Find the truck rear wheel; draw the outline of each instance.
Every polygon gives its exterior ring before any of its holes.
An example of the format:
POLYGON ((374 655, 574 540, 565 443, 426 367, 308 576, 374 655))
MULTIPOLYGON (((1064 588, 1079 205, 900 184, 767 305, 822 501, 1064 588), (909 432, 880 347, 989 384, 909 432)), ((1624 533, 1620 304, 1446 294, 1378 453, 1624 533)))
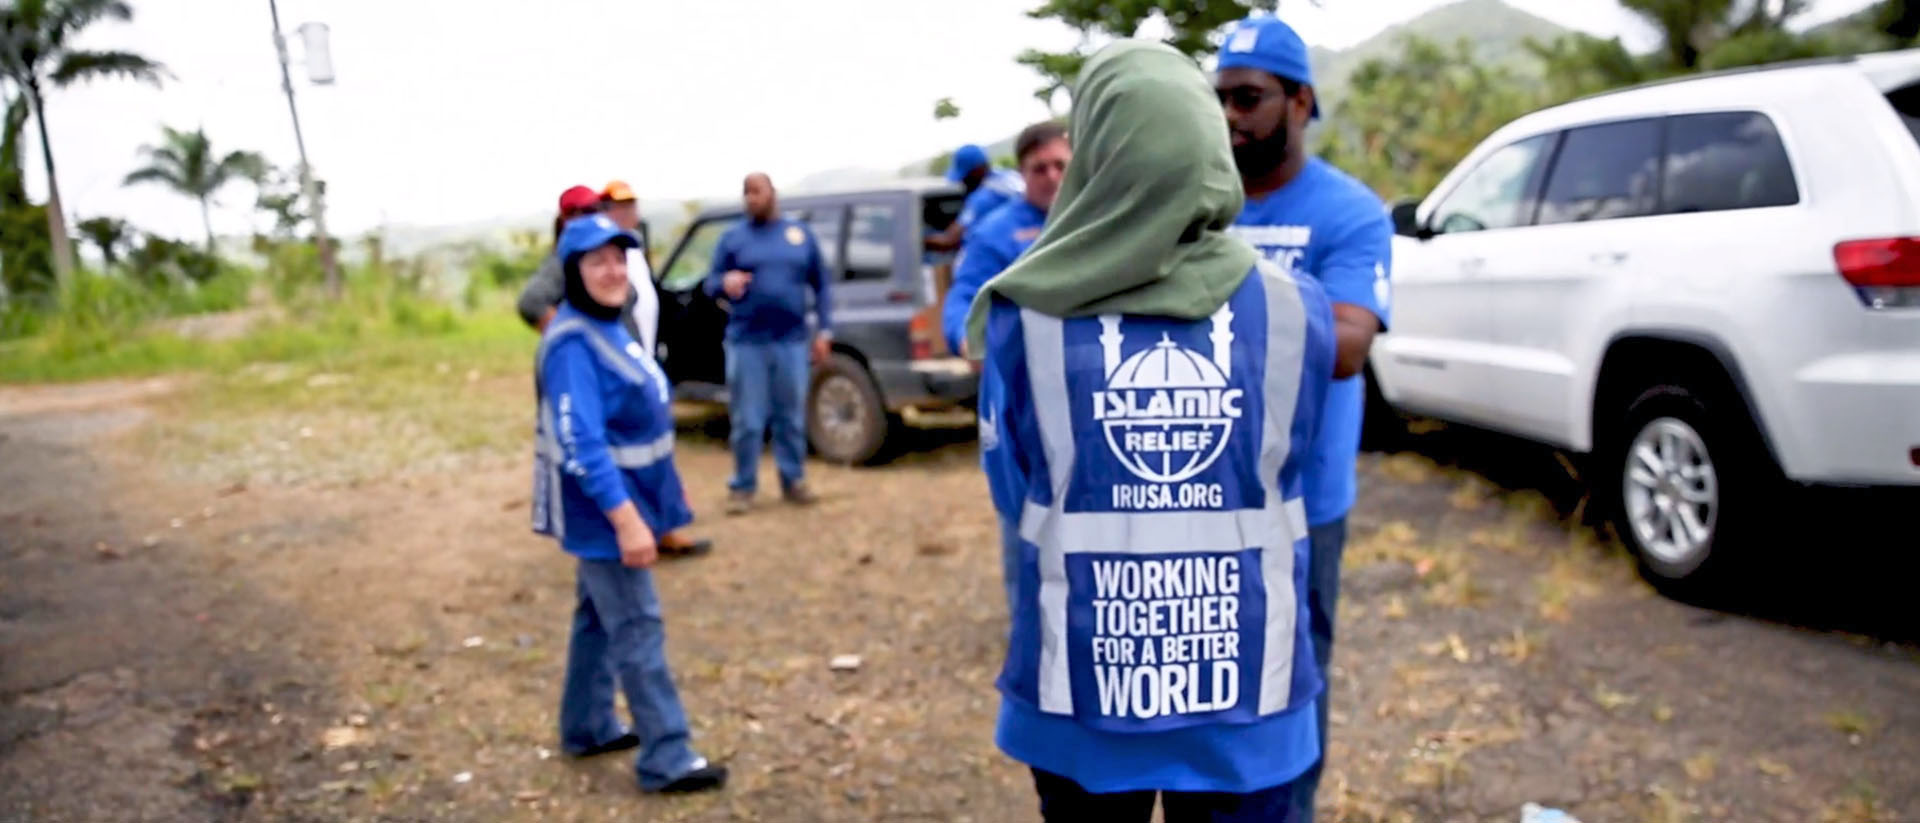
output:
POLYGON ((813 450, 823 459, 844 464, 864 464, 875 458, 885 444, 891 425, 885 406, 872 377, 860 362, 843 353, 835 352, 815 371, 809 396, 808 437, 813 450))

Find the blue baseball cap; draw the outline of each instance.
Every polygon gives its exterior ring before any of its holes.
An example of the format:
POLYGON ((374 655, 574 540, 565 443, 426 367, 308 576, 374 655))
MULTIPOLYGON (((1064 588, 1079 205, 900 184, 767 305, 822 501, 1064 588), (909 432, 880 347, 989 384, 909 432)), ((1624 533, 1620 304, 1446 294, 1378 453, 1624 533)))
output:
POLYGON ((566 261, 609 244, 617 245, 627 250, 640 247, 640 240, 634 233, 622 229, 604 214, 592 214, 573 219, 564 225, 556 250, 561 260, 566 261))
POLYGON ((953 154, 946 176, 950 182, 960 182, 974 170, 988 165, 989 159, 985 150, 978 145, 969 144, 959 147, 953 154))
MULTIPOLYGON (((1218 58, 1217 70, 1244 68, 1260 70, 1280 78, 1308 86, 1313 86, 1308 48, 1297 32, 1277 17, 1263 15, 1247 18, 1239 22, 1229 34, 1218 58)), ((1316 119, 1320 116, 1317 95, 1311 116, 1316 119)))

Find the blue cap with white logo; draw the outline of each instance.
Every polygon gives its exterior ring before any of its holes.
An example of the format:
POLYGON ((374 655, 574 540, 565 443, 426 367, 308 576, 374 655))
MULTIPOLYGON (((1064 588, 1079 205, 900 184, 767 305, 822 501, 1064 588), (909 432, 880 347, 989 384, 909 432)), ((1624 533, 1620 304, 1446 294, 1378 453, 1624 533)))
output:
POLYGON ((959 182, 976 169, 986 166, 989 162, 988 155, 982 147, 974 144, 966 144, 954 151, 946 176, 950 182, 959 182))
MULTIPOLYGON (((1277 17, 1264 15, 1247 18, 1239 22, 1228 36, 1219 56, 1217 66, 1219 70, 1247 68, 1263 71, 1282 79, 1308 86, 1313 85, 1308 48, 1297 32, 1277 17)), ((1317 96, 1311 117, 1320 117, 1317 96)))
POLYGON ((605 214, 592 214, 573 219, 566 224, 559 239, 556 250, 561 260, 568 260, 612 243, 628 250, 640 247, 640 239, 632 232, 622 229, 605 214))

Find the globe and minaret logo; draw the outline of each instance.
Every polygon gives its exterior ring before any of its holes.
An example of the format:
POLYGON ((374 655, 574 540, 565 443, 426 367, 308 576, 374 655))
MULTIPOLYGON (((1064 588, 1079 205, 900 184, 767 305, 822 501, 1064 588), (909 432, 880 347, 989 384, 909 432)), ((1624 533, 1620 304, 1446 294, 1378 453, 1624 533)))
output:
POLYGON ((1231 386, 1233 367, 1233 312, 1225 305, 1211 317, 1211 357, 1176 343, 1168 333, 1128 356, 1122 356, 1127 342, 1119 315, 1104 315, 1099 318, 1106 387, 1093 394, 1094 419, 1103 425, 1108 446, 1123 465, 1138 478, 1155 483, 1176 483, 1191 479, 1209 468, 1223 453, 1236 421, 1242 416, 1243 390, 1231 386))

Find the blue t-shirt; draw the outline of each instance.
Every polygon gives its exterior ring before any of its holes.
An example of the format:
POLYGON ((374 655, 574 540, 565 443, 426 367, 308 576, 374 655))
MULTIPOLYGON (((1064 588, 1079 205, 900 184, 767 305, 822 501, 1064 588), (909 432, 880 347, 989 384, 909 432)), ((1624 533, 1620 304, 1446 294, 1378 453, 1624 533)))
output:
POLYGON ((989 172, 979 187, 967 196, 956 222, 969 229, 1008 202, 1025 198, 1024 180, 1018 174, 1006 169, 997 169, 989 172))
POLYGON ((1035 242, 1046 219, 1047 214, 1022 196, 1001 206, 969 230, 943 306, 943 328, 950 352, 959 353, 966 334, 966 321, 977 293, 985 283, 1005 270, 1035 242))
POLYGON ((821 330, 830 329, 830 288, 821 251, 812 230, 795 220, 777 219, 762 223, 744 219, 726 231, 718 242, 704 287, 710 296, 723 296, 723 278, 728 271, 744 270, 753 276, 742 298, 732 303, 725 335, 728 341, 758 343, 803 341, 809 336, 807 328, 808 291, 813 293, 813 305, 821 330))
MULTIPOLYGON (((1331 302, 1358 305, 1376 314, 1384 331, 1390 319, 1391 221, 1381 200, 1362 183, 1318 158, 1310 158, 1301 173, 1284 187, 1262 197, 1248 199, 1233 231, 1282 269, 1318 280, 1331 302)), ((1331 384, 1307 476, 1306 504, 1309 523, 1320 526, 1345 516, 1355 502, 1357 461, 1365 394, 1364 378, 1358 375, 1331 384)))

